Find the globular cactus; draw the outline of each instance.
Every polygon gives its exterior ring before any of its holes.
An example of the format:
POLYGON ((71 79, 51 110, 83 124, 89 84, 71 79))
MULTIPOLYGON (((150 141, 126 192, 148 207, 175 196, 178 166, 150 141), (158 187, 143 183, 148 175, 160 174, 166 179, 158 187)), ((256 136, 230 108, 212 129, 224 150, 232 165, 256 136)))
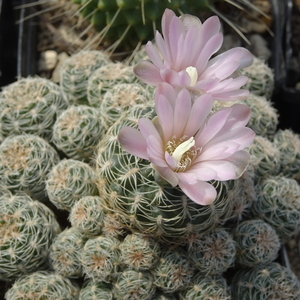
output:
POLYGON ((162 249, 159 261, 156 265, 152 271, 153 275, 153 284, 164 292, 168 294, 169 293, 173 293, 182 289, 190 282, 193 276, 195 270, 194 266, 188 258, 187 252, 183 248, 179 248, 173 249, 162 249))
POLYGON ((122 216, 118 213, 108 212, 105 215, 103 223, 102 232, 103 235, 109 237, 119 238, 119 239, 125 236, 128 231, 127 227, 123 225, 127 222, 125 221, 124 221, 122 216))
POLYGON ((90 237, 98 235, 102 232, 102 228, 104 227, 104 221, 106 216, 106 212, 104 208, 104 204, 102 199, 98 196, 85 196, 75 203, 70 212, 69 219, 73 227, 74 227, 86 237, 90 237))
MULTIPOLYGON (((48 268, 48 255, 50 246, 54 238, 60 231, 60 227, 53 212, 41 202, 32 200, 27 194, 12 195, 11 193, 7 193, 0 196, 0 279, 7 281, 15 280, 25 274, 29 274, 36 271, 48 268)), ((18 298, 9 298, 13 300, 18 298)))
POLYGON ((120 241, 117 239, 112 237, 98 236, 90 239, 86 242, 82 251, 81 260, 82 265, 84 274, 86 278, 91 278, 99 281, 110 282, 116 274, 118 270, 120 253, 119 247, 120 241))
POLYGON ((46 189, 49 199, 57 208, 70 211, 75 203, 85 196, 91 196, 98 195, 98 190, 96 185, 97 177, 93 169, 87 164, 83 162, 71 159, 64 159, 57 164, 53 168, 49 173, 46 182, 46 189))
POLYGON ((267 265, 275 260, 278 255, 278 252, 281 246, 279 238, 275 230, 272 226, 260 219, 254 219, 241 222, 234 228, 232 233, 234 240, 236 243, 236 262, 239 266, 251 268, 267 265))
POLYGON ((69 279, 58 274, 45 271, 39 271, 26 276, 21 277, 20 279, 15 282, 5 295, 5 300, 38 300, 36 299, 45 300, 77 300, 79 293, 79 287, 70 281, 69 279))
MULTIPOLYGON (((213 204, 202 206, 195 203, 186 197, 178 187, 173 188, 157 177, 149 162, 131 155, 122 149, 117 139, 120 128, 124 126, 137 126, 138 115, 128 114, 127 118, 111 127, 98 145, 97 166, 97 172, 99 176, 98 188, 100 193, 104 198, 108 208, 120 214, 128 226, 134 227, 156 239, 176 243, 185 243, 189 235, 196 232, 204 232, 228 220, 232 212, 233 205, 233 201, 228 201, 228 190, 232 188, 234 182, 213 182, 219 194, 213 204)), ((148 115, 152 115, 151 111, 148 115)))
POLYGON ((152 269, 157 262, 159 258, 160 250, 160 245, 154 240, 142 234, 138 233, 131 233, 133 234, 128 234, 120 245, 120 263, 126 266, 125 267, 134 269, 139 271, 152 269))
POLYGON ((182 292, 182 297, 179 299, 186 300, 231 300, 230 289, 226 282, 225 278, 219 275, 211 276, 204 276, 201 274, 197 274, 186 288, 184 292, 182 292))
POLYGON ((52 141, 58 149, 62 151, 68 158, 89 162, 93 157, 95 148, 103 134, 103 129, 100 115, 98 110, 95 108, 83 105, 71 106, 58 117, 53 127, 53 134, 52 141))
POLYGON ((296 300, 300 299, 300 282, 294 273, 290 269, 274 262, 266 266, 255 268, 240 270, 235 273, 231 284, 232 296, 232 300, 239 300, 268 299, 273 300, 277 299, 284 300, 296 300))
POLYGON ((90 50, 81 51, 69 57, 63 64, 61 69, 60 84, 65 97, 70 104, 77 105, 81 104, 86 105, 88 104, 87 95, 87 88, 88 80, 91 76, 95 70, 108 63, 111 62, 108 56, 104 51, 90 50))
POLYGON ((227 232, 224 228, 218 228, 214 230, 198 237, 190 246, 188 250, 188 257, 191 261, 193 266, 204 276, 221 274, 234 264, 235 256, 236 252, 235 243, 231 234, 227 232))
POLYGON ((275 134, 273 143, 280 153, 280 167, 279 172, 283 175, 287 177, 296 178, 300 175, 300 136, 296 133, 289 129, 284 130, 280 129, 275 134))
POLYGON ((153 279, 151 274, 147 271, 141 272, 134 270, 124 270, 123 272, 119 273, 114 283, 113 288, 113 294, 115 299, 130 300, 150 300, 155 292, 155 287, 153 284, 153 279))
POLYGON ((250 164, 254 171, 254 178, 255 182, 259 181, 266 177, 279 174, 280 160, 280 152, 271 141, 264 137, 260 136, 256 136, 252 144, 248 148, 251 157, 250 160, 250 164))
POLYGON ((59 156, 54 148, 46 141, 40 137, 34 135, 24 134, 23 135, 11 136, 7 137, 0 146, 0 189, 14 192, 23 190, 33 198, 43 201, 46 199, 45 186, 46 177, 50 171, 60 160, 59 156))
MULTIPOLYGON (((116 85, 122 83, 132 83, 137 81, 137 79, 133 72, 133 67, 125 64, 121 62, 112 62, 104 65, 98 69, 94 71, 88 80, 87 91, 87 97, 89 105, 99 108, 102 102, 104 94, 116 85)), ((126 101, 126 99, 123 100, 126 101)))
POLYGON ((287 241, 293 236, 299 232, 300 228, 300 187, 297 181, 293 179, 280 176, 270 176, 257 185, 257 201, 254 201, 252 206, 251 213, 254 218, 260 218, 273 227, 276 231, 280 239, 281 243, 285 243, 287 241))
POLYGON ((81 257, 81 253, 85 243, 86 239, 83 235, 77 228, 72 227, 66 229, 57 235, 52 244, 50 248, 49 254, 49 258, 50 264, 53 270, 57 273, 65 277, 73 278, 77 278, 82 277, 83 273, 82 272, 81 257))
POLYGON ((253 59, 253 63, 249 66, 238 71, 240 74, 248 77, 248 81, 243 88, 248 89, 251 93, 255 95, 264 97, 269 100, 271 98, 274 88, 274 74, 273 70, 269 67, 267 63, 260 59, 254 56, 253 59))
POLYGON ((176 295, 169 294, 165 294, 160 291, 158 291, 149 299, 154 300, 175 300, 178 299, 174 296, 176 295))
POLYGON ((62 111, 68 107, 68 104, 63 97, 62 92, 59 86, 49 80, 38 77, 29 77, 27 78, 22 78, 15 82, 3 88, 2 92, 0 94, 0 140, 2 140, 6 137, 12 135, 19 135, 24 133, 29 134, 34 134, 46 139, 50 140, 52 136, 52 128, 55 121, 62 111))
POLYGON ((84 283, 80 291, 79 296, 79 300, 94 300, 98 299, 105 300, 113 300, 112 287, 110 284, 96 280, 87 279, 84 283))

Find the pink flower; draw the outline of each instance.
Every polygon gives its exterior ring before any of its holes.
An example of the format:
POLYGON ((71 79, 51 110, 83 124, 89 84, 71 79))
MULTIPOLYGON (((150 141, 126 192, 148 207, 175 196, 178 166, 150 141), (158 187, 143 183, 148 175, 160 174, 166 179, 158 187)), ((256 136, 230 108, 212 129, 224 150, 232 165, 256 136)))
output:
POLYGON ((252 64, 253 56, 249 51, 241 47, 231 49, 211 59, 212 55, 216 53, 221 47, 223 40, 223 36, 220 30, 220 22, 217 16, 210 17, 202 24, 200 20, 194 16, 186 14, 180 17, 176 16, 173 11, 166 9, 162 18, 162 30, 163 36, 157 31, 155 37, 156 47, 149 41, 146 46, 146 51, 152 63, 148 61, 142 61, 137 64, 134 69, 135 74, 143 81, 148 84, 157 86, 160 82, 166 82, 170 84, 174 87, 181 86, 211 94, 214 100, 224 101, 245 99, 248 95, 249 91, 240 89, 249 79, 245 76, 236 76, 235 71, 248 66, 252 64))
POLYGON ((193 102, 188 90, 184 88, 175 89, 167 83, 163 83, 157 86, 155 97, 155 104, 157 115, 152 121, 146 118, 139 119, 139 130, 129 127, 123 127, 118 135, 119 142, 126 151, 141 158, 149 160, 156 171, 173 186, 178 185, 187 196, 196 203, 204 205, 212 203, 216 196, 216 191, 212 185, 207 182, 214 179, 222 181, 235 179, 241 176, 248 164, 249 154, 243 149, 251 144, 256 134, 249 128, 245 127, 250 117, 250 110, 248 106, 240 104, 235 104, 230 107, 223 108, 214 113, 210 114, 214 100, 210 94, 199 96, 193 102))

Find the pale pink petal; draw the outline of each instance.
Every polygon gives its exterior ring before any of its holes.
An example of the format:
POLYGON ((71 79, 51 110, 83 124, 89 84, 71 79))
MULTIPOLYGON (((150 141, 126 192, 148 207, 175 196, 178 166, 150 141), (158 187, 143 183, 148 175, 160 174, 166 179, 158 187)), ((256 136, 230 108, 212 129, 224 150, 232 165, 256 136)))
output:
POLYGON ((198 90, 202 90, 206 92, 210 91, 216 88, 220 82, 221 81, 217 78, 205 78, 205 79, 198 81, 193 88, 193 89, 198 90))
POLYGON ((240 90, 236 90, 227 92, 212 94, 214 99, 220 101, 232 101, 243 100, 247 99, 249 95, 249 91, 247 90, 242 89, 240 90))
POLYGON ((133 155, 137 156, 141 158, 146 159, 148 160, 147 149, 147 143, 142 134, 138 130, 131 127, 122 127, 118 135, 118 140, 121 145, 124 149, 126 151, 133 155))
POLYGON ((239 150, 240 145, 237 143, 233 143, 235 142, 228 141, 226 144, 226 142, 214 145, 215 146, 210 146, 210 147, 206 145, 204 146, 201 153, 194 162, 195 165, 198 162, 212 160, 218 160, 225 159, 230 156, 235 152, 239 150))
POLYGON ((188 14, 184 14, 179 17, 179 18, 183 25, 186 32, 187 32, 193 28, 193 29, 200 30, 202 23, 199 18, 196 17, 192 15, 188 14))
POLYGON ((183 35, 185 34, 185 30, 183 24, 178 17, 173 17, 170 23, 169 34, 168 33, 169 42, 169 46, 171 54, 172 60, 174 63, 173 67, 176 71, 176 61, 181 58, 176 57, 178 56, 178 46, 182 46, 177 44, 179 43, 178 42, 183 35))
POLYGON ((155 137, 160 143, 160 148, 162 148, 162 142, 161 137, 159 133, 154 125, 151 120, 150 120, 146 118, 142 118, 138 120, 138 123, 140 131, 145 139, 147 140, 147 138, 151 135, 155 137))
POLYGON ((157 49, 152 43, 150 40, 146 45, 145 48, 146 48, 146 52, 149 58, 157 68, 162 69, 164 66, 163 61, 157 49))
POLYGON ((154 165, 153 166, 153 167, 161 177, 165 179, 167 181, 174 187, 178 185, 178 179, 176 173, 172 171, 169 167, 161 167, 154 165))
POLYGON ((213 94, 229 92, 230 91, 237 90, 248 82, 248 77, 244 76, 240 76, 236 78, 230 78, 226 79, 219 83, 217 87, 214 88, 209 91, 206 91, 213 94))
POLYGON ((177 162, 166 150, 165 152, 165 159, 167 163, 173 171, 177 166, 177 162))
POLYGON ((191 81, 190 77, 186 71, 177 72, 172 69, 162 69, 164 70, 160 70, 160 73, 161 81, 167 82, 168 83, 175 87, 178 86, 189 86, 191 81))
POLYGON ((157 47, 161 53, 163 58, 165 62, 171 62, 171 59, 170 54, 165 41, 164 40, 161 34, 157 31, 156 30, 155 38, 155 42, 157 47))
POLYGON ((198 181, 208 181, 214 179, 216 175, 216 172, 213 170, 205 167, 201 168, 201 166, 198 168, 190 168, 184 172, 179 172, 178 171, 177 176, 179 180, 180 181, 187 184, 194 184, 198 181))
POLYGON ((194 202, 200 205, 208 205, 210 204, 216 199, 217 193, 214 187, 210 184, 206 182, 199 181, 192 185, 191 185, 181 182, 178 183, 179 186, 186 195, 194 202))
POLYGON ((160 75, 160 70, 154 65, 151 62, 147 61, 141 61, 136 65, 134 66, 133 70, 135 74, 139 79, 148 84, 152 85, 156 85, 163 81, 160 75))
POLYGON ((166 167, 167 164, 166 164, 164 156, 164 152, 159 141, 153 136, 149 136, 147 140, 147 148, 148 160, 149 160, 154 164, 162 167, 166 167))
MULTIPOLYGON (((173 108, 175 107, 176 97, 177 99, 177 93, 173 86, 166 82, 160 82, 162 83, 158 84, 157 89, 156 87, 154 98, 157 99, 160 94, 165 95, 168 100, 173 108)), ((157 105, 157 103, 154 104, 157 105)))

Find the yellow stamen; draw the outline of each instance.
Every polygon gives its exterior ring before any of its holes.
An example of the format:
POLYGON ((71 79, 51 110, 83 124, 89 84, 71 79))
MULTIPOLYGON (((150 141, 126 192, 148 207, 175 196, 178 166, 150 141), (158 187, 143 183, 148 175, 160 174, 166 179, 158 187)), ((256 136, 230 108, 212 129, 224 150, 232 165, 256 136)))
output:
POLYGON ((191 87, 195 85, 197 83, 198 77, 198 73, 196 68, 191 66, 190 66, 186 68, 186 71, 189 75, 191 79, 190 87, 191 85, 191 87))
POLYGON ((191 137, 191 138, 177 146, 173 153, 172 154, 173 158, 179 163, 180 162, 182 157, 185 152, 189 150, 189 149, 195 145, 195 142, 194 137, 191 137))

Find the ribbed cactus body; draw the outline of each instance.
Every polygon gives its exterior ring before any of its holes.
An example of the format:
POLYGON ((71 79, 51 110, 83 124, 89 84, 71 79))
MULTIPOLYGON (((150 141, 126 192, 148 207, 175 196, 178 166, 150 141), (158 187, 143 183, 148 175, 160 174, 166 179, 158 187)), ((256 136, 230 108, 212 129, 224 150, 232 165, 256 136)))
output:
POLYGON ((286 300, 300 300, 300 284, 298 279, 294 273, 289 269, 277 263, 272 263, 264 267, 241 270, 235 273, 231 286, 232 290, 232 300, 254 300, 269 299, 273 300, 277 299, 286 300))
POLYGON ((236 250, 234 241, 231 234, 221 227, 198 237, 191 246, 188 251, 188 256, 191 261, 193 266, 196 267, 199 273, 203 274, 203 276, 210 275, 216 275, 221 274, 227 270, 228 268, 232 266, 235 259, 236 250))
POLYGON ((45 269, 48 267, 48 258, 49 248, 56 235, 60 232, 60 228, 55 218, 54 214, 50 209, 40 202, 34 201, 26 194, 14 195, 8 193, 0 196, 0 279, 7 281, 13 280, 18 278, 25 274, 29 274, 38 270, 45 269))
POLYGON ((97 235, 101 233, 104 226, 105 212, 103 200, 98 196, 84 196, 79 201, 75 203, 70 212, 69 219, 73 227, 74 227, 85 236, 90 237, 97 235))
POLYGON ((57 235, 52 244, 50 248, 49 255, 50 263, 55 272, 63 276, 71 278, 77 278, 82 277, 83 273, 82 274, 81 256, 82 250, 84 246, 86 239, 83 235, 77 228, 73 227, 66 229, 57 235))
POLYGON ((280 176, 271 177, 271 176, 260 183, 257 187, 257 201, 254 202, 252 206, 252 213, 255 218, 260 218, 273 227, 276 231, 282 243, 286 242, 293 236, 299 232, 300 228, 300 186, 296 180, 280 176))
POLYGON ((249 220, 239 223, 234 229, 232 233, 234 240, 236 243, 236 261, 240 266, 252 268, 253 267, 257 267, 268 264, 275 260, 278 254, 281 245, 275 229, 271 228, 273 227, 260 219, 253 220, 249 220))
POLYGON ((288 129, 283 130, 278 130, 274 137, 274 143, 275 147, 279 150, 280 154, 280 170, 279 170, 281 174, 287 177, 296 178, 300 175, 300 135, 288 129))
POLYGON ((103 128, 100 115, 98 109, 84 105, 77 106, 71 106, 60 115, 56 121, 53 128, 53 136, 52 141, 58 149, 60 149, 69 158, 89 162, 93 157, 95 148, 103 134, 103 128))
POLYGON ((75 203, 85 196, 91 196, 98 195, 98 190, 96 185, 97 177, 93 169, 87 164, 83 162, 71 159, 64 159, 54 167, 49 174, 46 183, 46 189, 49 199, 57 208, 70 211, 75 203))
POLYGON ((197 274, 193 279, 191 283, 182 294, 182 297, 179 299, 186 300, 230 300, 231 298, 230 291, 225 279, 219 275, 213 276, 205 276, 197 274))
POLYGON ((102 51, 90 50, 82 51, 75 54, 68 58, 63 64, 61 71, 61 75, 60 84, 64 93, 64 97, 67 99, 70 104, 78 105, 83 104, 88 104, 87 95, 87 91, 88 81, 90 77, 96 69, 100 68, 102 65, 106 64, 111 61, 106 53, 102 51))
POLYGON ((113 300, 112 288, 111 285, 107 284, 107 283, 96 280, 92 280, 90 279, 85 281, 80 291, 79 296, 79 300, 101 300, 113 300))
POLYGON ((114 284, 113 289, 113 294, 115 299, 132 300, 150 300, 155 291, 155 287, 153 283, 152 275, 148 272, 144 271, 145 272, 141 272, 134 270, 125 270, 119 274, 114 284))
POLYGON ((6 300, 38 300, 36 299, 45 300, 77 300, 79 293, 79 287, 70 281, 69 279, 58 274, 44 271, 39 271, 26 276, 24 276, 15 282, 5 295, 6 300))
POLYGON ((46 178, 51 169, 60 161, 59 157, 55 149, 45 140, 35 135, 23 134, 25 135, 10 136, 6 138, 0 146, 0 189, 14 192, 22 190, 34 198, 42 201, 46 198, 45 189, 45 184, 46 178))
POLYGON ((204 232, 226 221, 232 212, 233 202, 228 200, 227 191, 232 188, 232 182, 218 182, 212 183, 217 187, 218 195, 213 204, 204 206, 199 205, 187 198, 179 188, 173 188, 165 184, 155 173, 149 162, 138 158, 129 154, 121 148, 117 138, 120 129, 124 126, 136 126, 138 120, 130 114, 122 123, 116 124, 110 129, 100 143, 98 149, 97 164, 98 172, 100 176, 98 187, 101 195, 105 198, 108 208, 122 215, 128 226, 134 227, 141 231, 150 235, 157 239, 178 243, 183 242, 191 234, 197 232, 204 232))
POLYGON ((36 77, 29 77, 27 78, 22 78, 15 82, 5 87, 0 94, 0 140, 2 140, 6 137, 12 135, 19 135, 24 133, 29 134, 34 134, 50 140, 52 136, 52 128, 55 121, 62 111, 67 108, 68 104, 64 99, 62 92, 59 86, 47 79, 36 77))

